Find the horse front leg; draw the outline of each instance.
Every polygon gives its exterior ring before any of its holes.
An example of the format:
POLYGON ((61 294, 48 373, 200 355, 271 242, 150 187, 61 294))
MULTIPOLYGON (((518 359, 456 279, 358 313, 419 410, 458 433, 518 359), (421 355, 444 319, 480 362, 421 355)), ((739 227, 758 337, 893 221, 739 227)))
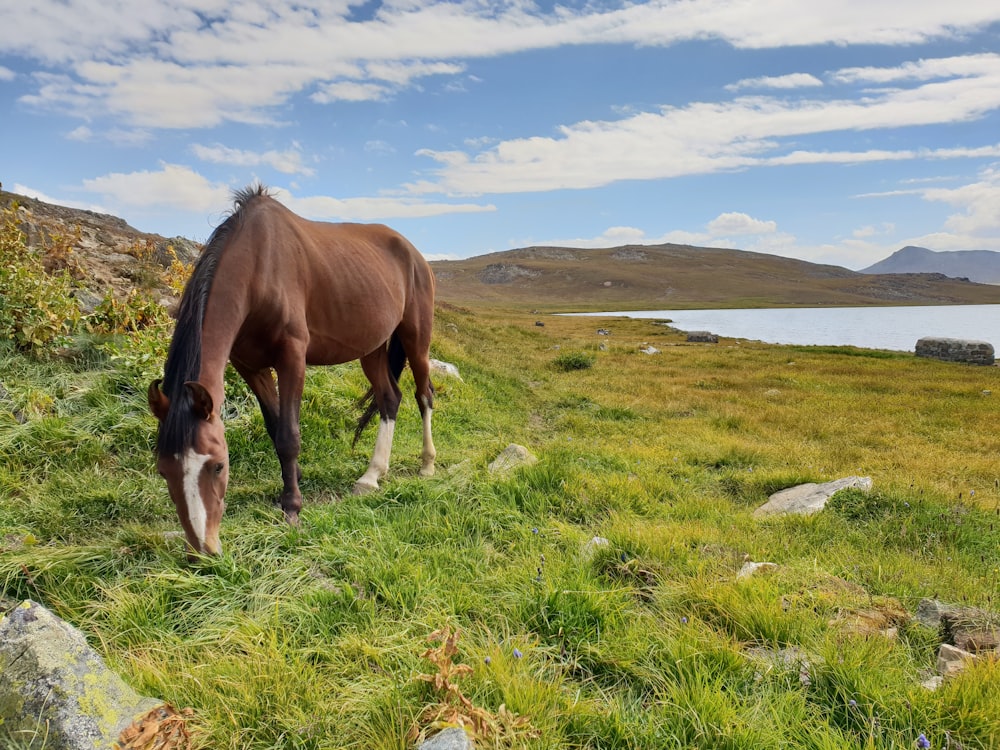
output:
POLYGON ((287 521, 293 525, 297 525, 302 502, 299 484, 301 473, 298 463, 301 445, 299 420, 302 394, 304 386, 305 364, 303 355, 277 367, 278 385, 278 401, 279 407, 273 437, 274 446, 281 468, 283 488, 279 501, 287 521))

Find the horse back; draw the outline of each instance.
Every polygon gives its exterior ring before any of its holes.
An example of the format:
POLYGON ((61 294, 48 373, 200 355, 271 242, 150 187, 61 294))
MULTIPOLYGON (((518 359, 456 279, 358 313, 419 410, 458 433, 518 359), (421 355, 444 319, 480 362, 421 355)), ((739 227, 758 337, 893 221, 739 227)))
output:
POLYGON ((380 224, 314 222, 298 216, 280 204, 269 199, 249 212, 228 245, 222 259, 231 272, 216 279, 230 278, 245 291, 245 319, 234 349, 243 341, 245 349, 282 335, 307 341, 307 360, 312 364, 329 364, 356 359, 383 344, 401 324, 429 329, 433 314, 434 278, 429 265, 416 248, 398 232, 380 224))

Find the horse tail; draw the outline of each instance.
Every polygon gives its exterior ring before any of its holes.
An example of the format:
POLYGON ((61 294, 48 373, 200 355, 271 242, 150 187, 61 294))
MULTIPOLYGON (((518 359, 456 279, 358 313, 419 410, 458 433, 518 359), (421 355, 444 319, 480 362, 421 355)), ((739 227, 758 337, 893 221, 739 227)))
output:
MULTIPOLYGON (((388 355, 387 366, 393 383, 398 383, 406 362, 406 354, 397 333, 393 333, 388 344, 388 355)), ((370 387, 358 402, 358 406, 364 410, 357 423, 351 448, 355 446, 364 430, 378 412, 378 406, 375 396, 374 388, 370 387)))

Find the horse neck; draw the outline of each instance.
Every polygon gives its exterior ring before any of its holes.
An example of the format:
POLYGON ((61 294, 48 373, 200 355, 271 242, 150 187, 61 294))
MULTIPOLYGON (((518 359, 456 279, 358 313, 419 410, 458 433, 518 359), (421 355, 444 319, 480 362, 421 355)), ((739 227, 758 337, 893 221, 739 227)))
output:
POLYGON ((201 357, 201 364, 198 380, 211 394, 217 412, 221 407, 225 390, 224 381, 226 368, 235 339, 246 316, 242 300, 235 300, 230 297, 226 300, 214 305, 210 299, 206 309, 202 328, 201 357))

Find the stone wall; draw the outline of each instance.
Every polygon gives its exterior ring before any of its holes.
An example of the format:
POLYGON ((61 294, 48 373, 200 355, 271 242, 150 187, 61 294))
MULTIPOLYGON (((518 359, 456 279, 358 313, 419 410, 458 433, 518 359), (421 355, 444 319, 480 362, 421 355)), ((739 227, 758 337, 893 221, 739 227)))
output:
POLYGON ((925 337, 920 339, 916 344, 915 352, 916 356, 980 365, 993 365, 995 361, 994 356, 994 347, 989 343, 982 341, 948 338, 925 337))

